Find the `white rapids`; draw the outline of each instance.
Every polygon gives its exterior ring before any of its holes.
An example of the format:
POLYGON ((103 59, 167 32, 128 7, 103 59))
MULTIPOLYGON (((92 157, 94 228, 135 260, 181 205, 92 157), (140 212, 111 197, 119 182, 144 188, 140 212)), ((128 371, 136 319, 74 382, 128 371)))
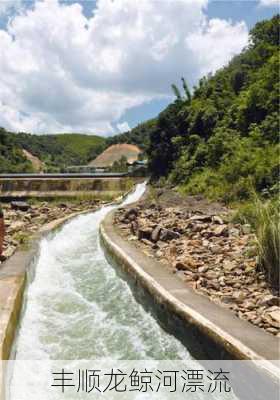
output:
MULTIPOLYGON (((9 400, 53 400, 54 396, 42 391, 30 383, 39 374, 44 380, 44 368, 47 370, 55 360, 187 360, 191 362, 192 358, 189 352, 176 338, 165 331, 151 314, 146 311, 135 299, 129 285, 118 276, 114 268, 106 259, 99 242, 99 225, 107 213, 119 206, 110 204, 95 212, 79 216, 68 222, 58 231, 42 239, 39 252, 25 294, 25 306, 14 350, 16 362, 9 375, 9 400), (30 368, 22 367, 21 360, 34 360, 30 368), (35 360, 40 360, 41 364, 38 368, 35 360)), ((132 203, 141 197, 145 189, 145 183, 136 186, 135 191, 129 195, 121 205, 132 203)), ((153 397, 139 394, 128 397, 128 399, 144 399, 153 397)), ((61 399, 73 398, 61 394, 61 399)))

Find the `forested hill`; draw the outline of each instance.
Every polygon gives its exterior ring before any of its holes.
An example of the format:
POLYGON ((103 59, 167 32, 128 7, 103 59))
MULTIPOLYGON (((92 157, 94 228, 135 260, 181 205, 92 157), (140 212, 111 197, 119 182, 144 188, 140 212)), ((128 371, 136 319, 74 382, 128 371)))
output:
POLYGON ((4 129, 0 127, 0 172, 32 172, 32 164, 26 159, 22 153, 23 148, 40 159, 45 165, 48 171, 63 171, 67 166, 74 165, 79 165, 86 164, 103 151, 106 145, 106 140, 100 136, 77 134, 38 135, 33 135, 25 133, 16 133, 8 132, 4 129))
POLYGON ((248 198, 252 189, 268 194, 276 193, 279 172, 279 14, 270 20, 258 23, 251 32, 249 46, 239 55, 233 58, 229 65, 218 71, 212 76, 204 77, 191 94, 184 79, 182 79, 182 90, 172 85, 177 98, 157 118, 143 123, 128 132, 106 139, 100 137, 75 134, 49 135, 32 135, 24 133, 14 134, 0 128, 0 172, 27 171, 31 170, 31 164, 22 154, 22 147, 44 162, 48 170, 63 170, 65 166, 88 163, 111 144, 122 143, 136 144, 147 152, 152 177, 156 180, 163 179, 182 188, 186 193, 206 193, 209 197, 232 201, 248 198))
POLYGON ((253 189, 268 194, 276 193, 279 176, 279 14, 270 20, 257 23, 250 34, 250 44, 240 55, 233 58, 229 65, 210 76, 201 79, 191 95, 183 78, 183 94, 173 85, 177 99, 164 110, 158 117, 156 124, 150 132, 150 143, 147 150, 151 173, 155 179, 163 177, 173 184, 177 184, 186 192, 194 194, 204 193, 211 198, 220 198, 226 201, 233 201, 247 198, 253 189))

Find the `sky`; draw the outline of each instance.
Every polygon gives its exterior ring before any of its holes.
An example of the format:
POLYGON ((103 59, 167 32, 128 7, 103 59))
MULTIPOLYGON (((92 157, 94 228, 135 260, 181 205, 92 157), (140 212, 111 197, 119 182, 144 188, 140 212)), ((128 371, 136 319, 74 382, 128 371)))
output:
POLYGON ((154 117, 173 100, 171 83, 180 84, 180 79, 183 75, 191 88, 203 76, 224 66, 248 44, 249 32, 256 22, 269 18, 279 12, 279 0, 225 0, 67 0, 0 0, 0 126, 12 131, 23 131, 37 134, 69 132, 91 133, 109 136, 125 131, 150 118, 154 117))

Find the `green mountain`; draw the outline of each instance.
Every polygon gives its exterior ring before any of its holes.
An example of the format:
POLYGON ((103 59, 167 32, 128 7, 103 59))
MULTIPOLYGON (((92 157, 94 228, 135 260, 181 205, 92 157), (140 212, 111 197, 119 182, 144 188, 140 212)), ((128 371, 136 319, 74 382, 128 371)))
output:
POLYGON ((93 159, 104 150, 107 141, 101 137, 92 135, 76 134, 36 135, 25 133, 18 133, 8 132, 4 129, 0 127, 0 173, 7 172, 32 172, 32 166, 30 162, 26 160, 22 153, 22 149, 24 149, 44 162, 45 166, 48 171, 64 171, 66 166, 75 165, 81 165, 86 164, 93 159))

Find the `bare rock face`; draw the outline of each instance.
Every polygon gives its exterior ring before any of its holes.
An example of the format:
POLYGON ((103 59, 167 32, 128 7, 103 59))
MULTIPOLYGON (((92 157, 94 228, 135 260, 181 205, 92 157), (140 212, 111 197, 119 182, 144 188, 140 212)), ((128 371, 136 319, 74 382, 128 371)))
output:
POLYGON ((24 211, 24 212, 29 210, 30 209, 30 205, 28 203, 21 201, 12 201, 11 204, 11 209, 16 210, 24 211))

